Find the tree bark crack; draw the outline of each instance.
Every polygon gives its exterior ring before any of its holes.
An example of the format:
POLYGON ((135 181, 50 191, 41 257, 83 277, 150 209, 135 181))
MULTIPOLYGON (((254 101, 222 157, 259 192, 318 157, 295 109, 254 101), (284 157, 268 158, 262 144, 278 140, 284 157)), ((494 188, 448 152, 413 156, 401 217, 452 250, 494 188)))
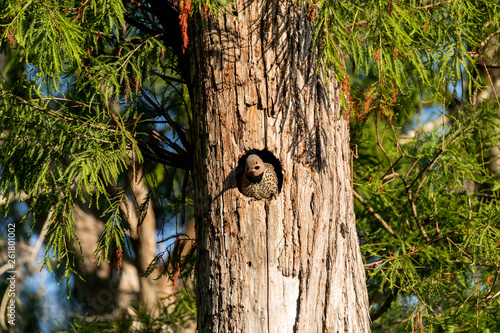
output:
POLYGON ((271 304, 270 295, 270 276, 269 247, 269 203, 267 202, 265 203, 266 225, 266 260, 267 270, 266 272, 267 278, 267 324, 268 332, 271 332, 270 321, 270 306, 271 308, 270 302, 271 304))

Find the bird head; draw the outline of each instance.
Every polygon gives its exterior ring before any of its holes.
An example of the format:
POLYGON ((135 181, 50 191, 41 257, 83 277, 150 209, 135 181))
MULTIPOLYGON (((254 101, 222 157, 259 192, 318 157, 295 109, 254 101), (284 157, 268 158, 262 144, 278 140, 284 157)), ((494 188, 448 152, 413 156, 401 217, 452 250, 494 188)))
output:
POLYGON ((262 160, 258 155, 252 154, 247 157, 246 161, 245 172, 247 176, 254 177, 261 175, 265 170, 265 166, 263 161, 262 160))

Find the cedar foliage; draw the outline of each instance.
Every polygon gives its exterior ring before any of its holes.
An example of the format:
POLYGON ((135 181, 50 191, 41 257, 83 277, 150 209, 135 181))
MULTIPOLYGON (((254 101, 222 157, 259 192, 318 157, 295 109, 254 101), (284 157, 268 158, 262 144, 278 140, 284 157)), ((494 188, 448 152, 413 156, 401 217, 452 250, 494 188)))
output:
MULTIPOLYGON (((368 284, 375 330, 464 331, 497 327, 492 320, 498 306, 498 197, 499 183, 489 166, 495 160, 488 157, 492 147, 498 145, 498 102, 472 103, 479 90, 490 83, 479 66, 486 62, 485 46, 497 40, 500 8, 495 1, 398 1, 319 1, 314 2, 298 1, 295 6, 309 6, 309 15, 316 23, 315 41, 320 53, 318 65, 330 69, 343 88, 344 116, 352 116, 352 146, 357 155, 353 167, 353 180, 357 197, 358 230, 369 276, 368 284), (440 128, 405 141, 402 136, 422 103, 443 105, 444 113, 452 121, 440 128), (463 88, 460 95, 448 89, 460 84, 463 88)), ((45 265, 50 271, 53 260, 63 266, 64 278, 76 273, 70 254, 78 245, 71 208, 76 197, 100 208, 108 222, 95 252, 99 260, 108 260, 112 252, 126 250, 127 214, 120 209, 120 203, 128 199, 125 170, 142 164, 185 169, 182 197, 184 203, 191 160, 190 120, 188 74, 184 53, 189 51, 189 42, 186 38, 186 2, 96 0, 78 1, 2 0, 0 4, 1 47, 14 50, 20 62, 26 63, 27 78, 12 85, 4 83, 0 88, 0 130, 2 137, 0 148, 0 190, 2 195, 26 193, 32 198, 30 210, 35 217, 52 210, 52 220, 46 240, 45 265)), ((192 1, 192 8, 210 15, 236 15, 234 4, 214 1, 192 1)), ((159 193, 163 198, 171 194, 159 193)))

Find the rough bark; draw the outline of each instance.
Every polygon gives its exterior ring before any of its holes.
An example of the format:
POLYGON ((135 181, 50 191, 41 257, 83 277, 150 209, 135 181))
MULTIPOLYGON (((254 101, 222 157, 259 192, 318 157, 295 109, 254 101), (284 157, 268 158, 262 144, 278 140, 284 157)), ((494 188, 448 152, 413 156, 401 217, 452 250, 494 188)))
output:
POLYGON ((198 332, 369 332, 368 303, 363 265, 357 237, 350 179, 349 123, 341 114, 339 85, 333 80, 326 86, 320 71, 316 70, 317 54, 312 45, 311 25, 305 10, 298 10, 294 1, 234 1, 233 14, 216 17, 203 13, 193 16, 190 25, 189 48, 193 118, 195 208, 198 255, 197 272, 198 332), (280 160, 284 175, 281 193, 271 201, 247 199, 236 187, 237 161, 250 149, 267 149, 280 160))

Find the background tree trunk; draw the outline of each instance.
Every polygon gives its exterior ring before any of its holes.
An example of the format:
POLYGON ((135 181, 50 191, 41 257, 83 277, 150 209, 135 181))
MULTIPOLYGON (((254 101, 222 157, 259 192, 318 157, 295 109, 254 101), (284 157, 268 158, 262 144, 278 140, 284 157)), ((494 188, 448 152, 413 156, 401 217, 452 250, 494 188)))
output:
POLYGON ((194 16, 190 28, 189 48, 193 118, 195 208, 198 255, 197 271, 198 301, 198 331, 203 332, 369 332, 368 302, 363 264, 356 231, 351 184, 348 119, 340 114, 340 88, 334 79, 326 86, 320 71, 316 70, 317 54, 312 45, 312 31, 309 16, 303 7, 298 10, 294 1, 235 1, 235 6, 228 6, 235 16, 221 15, 217 17, 202 13, 194 16), (280 159, 284 177, 281 193, 274 199, 256 201, 246 197, 236 188, 237 161, 250 149, 267 149, 280 159))
POLYGON ((99 238, 105 227, 105 223, 98 216, 102 213, 94 208, 89 209, 86 204, 78 202, 73 209, 74 218, 76 222, 76 232, 82 245, 83 254, 79 249, 74 249, 78 259, 74 261, 78 267, 79 274, 83 277, 84 281, 78 278, 74 280, 74 294, 76 303, 80 304, 81 312, 91 315, 99 315, 112 314, 112 317, 118 317, 124 309, 133 312, 132 305, 136 306, 139 302, 154 316, 158 316, 158 304, 165 301, 165 297, 171 294, 172 290, 171 282, 167 279, 156 279, 161 269, 146 277, 141 277, 155 257, 157 249, 156 238, 156 215, 151 201, 141 223, 138 213, 139 206, 145 202, 148 196, 149 190, 143 178, 142 166, 137 165, 137 172, 129 170, 129 181, 130 195, 133 199, 127 205, 123 204, 122 209, 126 212, 131 231, 130 238, 135 258, 130 258, 125 250, 119 275, 116 270, 116 262, 110 267, 109 263, 103 261, 98 266, 94 259, 94 251, 99 238), (83 262, 81 256, 85 257, 83 262))

